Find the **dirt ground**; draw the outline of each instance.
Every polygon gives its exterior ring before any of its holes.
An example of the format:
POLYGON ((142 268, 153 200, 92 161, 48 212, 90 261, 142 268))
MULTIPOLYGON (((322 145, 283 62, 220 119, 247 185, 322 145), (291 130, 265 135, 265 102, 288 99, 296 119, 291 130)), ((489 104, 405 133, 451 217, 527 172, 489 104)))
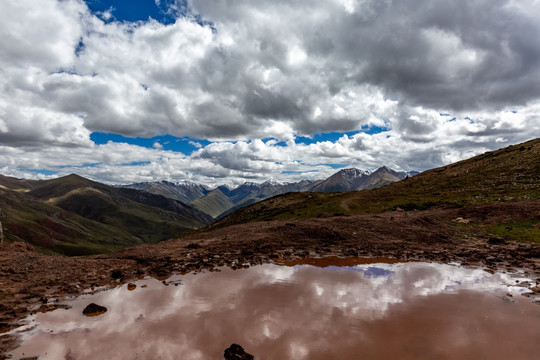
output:
MULTIPOLYGON (((201 232, 155 245, 144 245, 125 249, 113 254, 74 258, 40 255, 30 245, 23 243, 1 244, 0 249, 0 333, 8 331, 31 312, 54 309, 59 297, 80 294, 83 290, 103 286, 115 286, 142 276, 166 277, 174 273, 184 273, 223 266, 242 267, 269 262, 280 262, 308 257, 338 256, 343 257, 387 257, 403 260, 435 261, 445 263, 453 262, 483 267, 490 271, 523 269, 528 276, 540 282, 540 243, 522 243, 502 240, 484 231, 484 225, 503 224, 513 221, 540 220, 540 201, 488 204, 465 207, 440 207, 424 211, 395 211, 381 214, 324 218, 305 221, 274 221, 243 224, 206 232, 201 232)), ((0 338, 0 359, 5 358, 5 353, 15 344, 15 339, 4 336, 0 338)))

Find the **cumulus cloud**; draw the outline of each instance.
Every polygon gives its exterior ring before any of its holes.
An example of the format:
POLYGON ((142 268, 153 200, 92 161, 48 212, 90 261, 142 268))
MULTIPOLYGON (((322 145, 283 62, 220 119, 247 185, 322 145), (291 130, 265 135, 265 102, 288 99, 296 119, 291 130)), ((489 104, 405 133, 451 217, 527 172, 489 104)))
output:
POLYGON ((371 168, 384 164, 399 169, 424 169, 540 135, 540 26, 540 6, 536 0, 458 0, 450 2, 441 0, 393 0, 237 1, 156 1, 157 5, 177 20, 169 25, 153 20, 135 23, 114 21, 114 8, 108 15, 91 13, 83 0, 8 0, 0 2, 0 144, 4 150, 0 167, 15 175, 23 168, 98 163, 102 165, 78 169, 103 180, 120 181, 128 169, 134 178, 198 176, 208 182, 215 176, 231 182, 299 171, 309 175, 314 166, 323 175, 332 169, 319 164, 333 163, 371 168), (186 158, 181 154, 169 154, 161 149, 135 149, 141 156, 127 152, 122 163, 102 159, 101 150, 114 145, 97 146, 90 141, 90 134, 95 131, 145 137, 163 134, 215 141, 186 158), (322 142, 309 145, 296 144, 294 138, 325 132, 358 131, 373 126, 389 129, 381 134, 344 136, 335 142, 322 142), (145 162, 135 170, 123 165, 137 162, 145 162), (79 162, 66 160, 65 149, 79 162), (285 146, 266 140, 271 137, 284 142, 285 146), (54 158, 48 160, 43 157, 49 150, 54 158))

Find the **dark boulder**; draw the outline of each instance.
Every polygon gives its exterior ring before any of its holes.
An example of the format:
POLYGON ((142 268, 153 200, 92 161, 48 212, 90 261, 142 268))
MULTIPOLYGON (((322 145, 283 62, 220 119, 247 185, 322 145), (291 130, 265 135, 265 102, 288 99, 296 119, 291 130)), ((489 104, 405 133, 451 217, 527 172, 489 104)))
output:
POLYGON ((124 275, 122 271, 118 269, 116 269, 112 271, 111 276, 114 279, 121 279, 124 275))
POLYGON ((500 245, 505 243, 505 240, 501 238, 493 237, 489 239, 488 242, 491 245, 500 245))
POLYGON ((87 316, 98 316, 106 312, 107 312, 107 308, 103 306, 98 305, 94 303, 91 303, 83 310, 83 314, 87 316))
POLYGON ((236 344, 232 344, 229 348, 225 350, 224 355, 225 360, 253 360, 254 356, 246 352, 245 351, 240 345, 236 344))

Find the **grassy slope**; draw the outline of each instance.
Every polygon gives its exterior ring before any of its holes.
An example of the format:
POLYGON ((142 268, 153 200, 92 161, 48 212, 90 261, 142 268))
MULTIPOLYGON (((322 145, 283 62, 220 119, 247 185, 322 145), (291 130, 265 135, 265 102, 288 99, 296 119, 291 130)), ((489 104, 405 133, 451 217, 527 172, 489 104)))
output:
POLYGON ((90 220, 73 213, 68 212, 56 206, 38 201, 18 192, 2 189, 0 193, 0 204, 4 217, 2 221, 4 229, 4 235, 7 241, 25 241, 32 244, 44 252, 72 255, 80 255, 109 252, 130 245, 141 243, 141 241, 124 230, 90 220))
POLYGON ((232 208, 234 205, 218 188, 205 196, 199 199, 194 200, 190 204, 202 211, 206 213, 215 218, 224 212, 232 208))
POLYGON ((34 188, 34 186, 40 181, 31 180, 19 179, 2 175, 0 175, 0 185, 8 189, 15 191, 21 192, 25 192, 29 191, 34 188))
MULTIPOLYGON (((35 188, 28 194, 56 205, 65 210, 76 213, 86 218, 124 230, 145 242, 155 242, 167 239, 173 236, 184 233, 207 224, 208 222, 202 221, 187 214, 171 211, 155 206, 151 206, 132 200, 123 193, 123 189, 118 189, 83 178, 76 175, 69 176, 42 182, 41 186, 35 188)), ((155 195, 147 194, 147 199, 155 199, 155 195)))
POLYGON ((483 202, 497 201, 540 200, 540 138, 525 143, 490 152, 450 165, 427 171, 416 176, 378 189, 353 192, 324 194, 314 193, 292 193, 278 196, 239 210, 212 226, 211 228, 252 221, 281 220, 299 220, 325 216, 334 216, 352 214, 376 213, 392 210, 399 207, 405 210, 423 209, 442 204, 464 205, 483 202))
POLYGON ((5 227, 7 240, 23 240, 31 243, 43 251, 71 255, 79 255, 108 252, 141 243, 153 243, 177 236, 208 224, 211 219, 206 215, 183 204, 162 197, 141 192, 137 201, 133 201, 119 189, 85 179, 76 175, 71 175, 66 177, 44 181, 21 182, 15 179, 3 177, 0 182, 4 187, 14 186, 14 191, 3 188, 0 195, 0 205, 6 218, 2 221, 5 227), (151 201, 152 206, 140 202, 151 201))

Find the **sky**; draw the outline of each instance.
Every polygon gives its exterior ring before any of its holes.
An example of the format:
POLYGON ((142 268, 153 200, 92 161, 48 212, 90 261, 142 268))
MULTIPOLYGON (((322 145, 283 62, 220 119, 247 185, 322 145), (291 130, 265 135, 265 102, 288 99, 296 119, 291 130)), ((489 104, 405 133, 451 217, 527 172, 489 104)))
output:
POLYGON ((43 179, 75 173, 102 182, 114 184, 148 181, 192 181, 208 184, 240 184, 246 181, 324 179, 345 166, 371 170, 384 165, 402 171, 430 169, 540 136, 540 1, 536 0, 189 0, 1 0, 0 5, 0 174, 22 178, 43 179))

